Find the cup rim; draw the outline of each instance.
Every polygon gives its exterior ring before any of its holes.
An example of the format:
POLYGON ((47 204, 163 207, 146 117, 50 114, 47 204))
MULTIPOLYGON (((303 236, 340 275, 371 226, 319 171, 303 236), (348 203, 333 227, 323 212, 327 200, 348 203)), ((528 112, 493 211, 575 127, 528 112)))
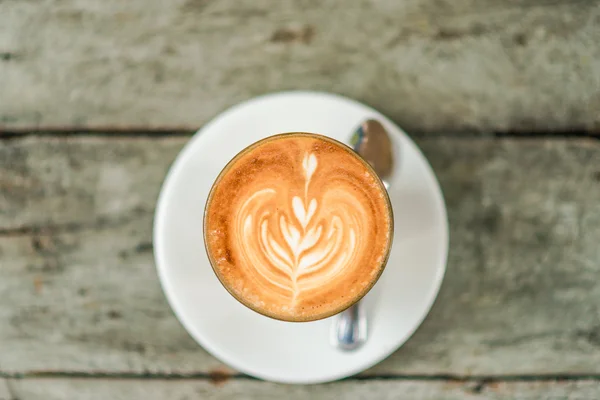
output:
POLYGON ((331 317, 340 313, 358 303, 374 286, 378 281, 386 267, 390 255, 394 237, 394 224, 395 222, 392 205, 389 194, 382 181, 371 165, 350 146, 342 142, 327 136, 321 134, 306 132, 286 132, 268 136, 250 144, 238 152, 223 168, 219 173, 212 184, 204 207, 203 218, 203 236, 204 248, 213 272, 221 284, 234 299, 249 309, 259 314, 272 319, 285 322, 309 322, 316 321, 331 317), (326 141, 342 148, 357 159, 370 171, 371 175, 375 177, 382 192, 383 192, 389 216, 388 234, 389 240, 377 274, 361 292, 349 304, 343 304, 330 312, 317 315, 316 318, 285 318, 273 313, 263 310, 251 304, 243 298, 234 293, 223 280, 215 264, 207 243, 207 212, 213 196, 216 187, 221 180, 240 158, 255 148, 267 142, 293 136, 311 137, 326 141))

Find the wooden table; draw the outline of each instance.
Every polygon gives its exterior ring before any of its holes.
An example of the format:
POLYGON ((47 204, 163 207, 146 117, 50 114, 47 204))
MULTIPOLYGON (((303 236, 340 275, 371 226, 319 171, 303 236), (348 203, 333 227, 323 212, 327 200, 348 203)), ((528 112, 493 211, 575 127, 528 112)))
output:
POLYGON ((281 399, 396 398, 419 399, 600 399, 600 140, 600 1, 507 0, 309 1, 252 2, 189 0, 48 0, 0 0, 0 399, 281 399), (290 386, 261 382, 230 370, 196 344, 176 320, 160 290, 152 255, 151 228, 156 198, 167 169, 192 132, 225 107, 263 93, 293 88, 325 90, 347 95, 379 108, 406 129, 427 155, 440 179, 448 206, 451 234, 448 268, 440 295, 425 323, 399 351, 375 367, 355 377, 327 385, 290 386))

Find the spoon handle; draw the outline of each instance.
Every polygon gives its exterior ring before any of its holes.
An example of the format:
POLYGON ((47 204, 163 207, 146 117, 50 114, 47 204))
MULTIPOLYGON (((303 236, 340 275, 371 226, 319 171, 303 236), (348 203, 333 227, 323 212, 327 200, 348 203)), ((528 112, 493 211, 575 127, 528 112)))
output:
POLYGON ((360 301, 334 317, 332 328, 332 344, 340 349, 349 351, 354 350, 361 346, 367 340, 367 325, 366 318, 363 307, 360 301))

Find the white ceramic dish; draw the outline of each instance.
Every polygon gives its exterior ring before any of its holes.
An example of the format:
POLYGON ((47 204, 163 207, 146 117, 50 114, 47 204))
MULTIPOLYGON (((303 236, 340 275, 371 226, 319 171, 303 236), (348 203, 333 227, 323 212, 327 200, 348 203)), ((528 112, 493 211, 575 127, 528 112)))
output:
POLYGON ((448 248, 448 225, 444 200, 435 175, 421 152, 402 130, 378 112, 360 103, 335 95, 312 92, 284 92, 256 98, 233 107, 216 117, 195 135, 181 152, 170 170, 162 188, 155 215, 154 236, 155 259, 163 289, 176 315, 195 340, 212 354, 236 370, 266 380, 289 383, 317 383, 340 379, 360 372, 386 358, 407 340, 425 318, 439 290, 445 270, 448 248), (368 314, 369 338, 364 346, 353 352, 343 352, 331 346, 329 340, 331 319, 305 323, 289 323, 273 320, 258 314, 238 303, 222 286, 212 271, 203 244, 202 230, 204 206, 211 186, 220 171, 233 156, 251 143, 273 134, 294 131, 320 133, 347 143, 352 131, 366 118, 378 118, 389 131, 397 148, 397 170, 391 182, 390 196, 395 214, 395 235, 390 257, 385 271, 376 285, 363 300, 368 314))

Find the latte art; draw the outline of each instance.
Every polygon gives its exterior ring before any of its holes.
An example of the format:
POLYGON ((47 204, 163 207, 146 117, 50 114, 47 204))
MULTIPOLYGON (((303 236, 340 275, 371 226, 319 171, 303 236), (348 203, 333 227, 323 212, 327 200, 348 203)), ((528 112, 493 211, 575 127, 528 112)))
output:
POLYGON ((211 263, 223 285, 241 302, 255 310, 278 319, 297 321, 318 319, 340 311, 364 295, 377 279, 384 266, 391 240, 391 211, 385 190, 373 171, 348 148, 329 139, 310 134, 288 134, 270 138, 241 152, 222 172, 209 197, 205 217, 205 239, 211 263))
POLYGON ((272 284, 284 290, 289 291, 292 305, 302 291, 328 282, 353 259, 356 248, 356 228, 361 211, 361 203, 347 195, 337 199, 339 205, 328 212, 319 207, 319 201, 310 195, 310 181, 318 165, 317 156, 307 153, 304 157, 302 167, 305 181, 303 196, 292 196, 291 201, 291 215, 281 211, 274 212, 280 199, 277 189, 269 188, 261 189, 244 201, 237 219, 238 231, 240 235, 237 240, 242 246, 244 256, 260 275, 272 284))

